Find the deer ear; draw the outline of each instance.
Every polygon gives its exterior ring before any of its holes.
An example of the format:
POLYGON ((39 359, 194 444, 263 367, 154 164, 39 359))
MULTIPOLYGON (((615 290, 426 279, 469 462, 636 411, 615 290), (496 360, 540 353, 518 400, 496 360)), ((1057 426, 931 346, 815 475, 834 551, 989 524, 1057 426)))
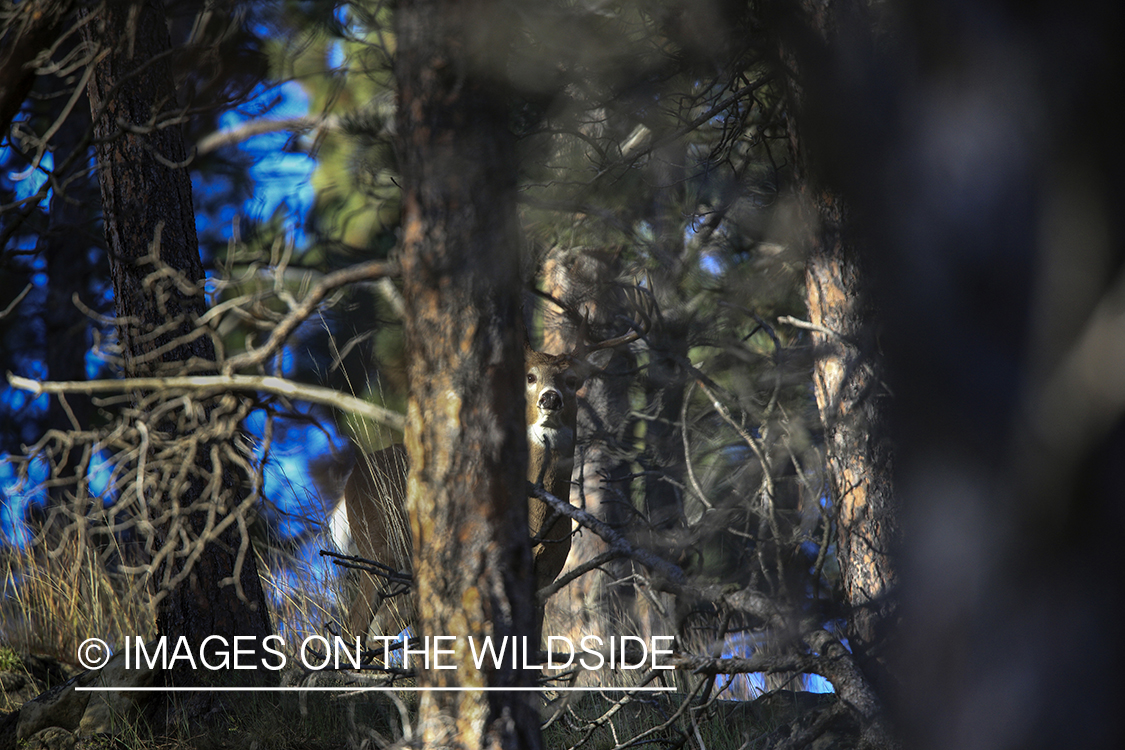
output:
POLYGON ((591 352, 584 357, 582 361, 587 369, 587 373, 582 377, 588 377, 596 371, 604 370, 614 355, 615 349, 604 349, 591 352))

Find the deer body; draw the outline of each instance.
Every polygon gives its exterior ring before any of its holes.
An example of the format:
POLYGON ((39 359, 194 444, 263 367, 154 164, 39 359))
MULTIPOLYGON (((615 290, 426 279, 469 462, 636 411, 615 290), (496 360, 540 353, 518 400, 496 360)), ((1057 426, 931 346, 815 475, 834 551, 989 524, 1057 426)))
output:
MULTIPOLYGON (((567 354, 550 355, 528 349, 526 381, 528 464, 528 479, 561 499, 569 500, 576 439, 577 391, 592 367, 583 360, 567 354)), ((395 445, 368 456, 360 456, 345 487, 343 502, 350 534, 359 556, 380 562, 406 574, 411 570, 411 542, 405 502, 408 459, 404 445, 395 445)), ((370 626, 380 635, 395 635, 416 619, 413 598, 403 585, 378 580, 373 574, 363 572, 359 591, 348 613, 349 635, 366 636, 370 626)), ((533 541, 534 572, 537 590, 551 583, 564 567, 571 545, 572 521, 551 511, 543 501, 529 497, 529 531, 533 541)), ((339 525, 340 507, 333 516, 339 525)), ((535 621, 541 623, 541 611, 535 621)))

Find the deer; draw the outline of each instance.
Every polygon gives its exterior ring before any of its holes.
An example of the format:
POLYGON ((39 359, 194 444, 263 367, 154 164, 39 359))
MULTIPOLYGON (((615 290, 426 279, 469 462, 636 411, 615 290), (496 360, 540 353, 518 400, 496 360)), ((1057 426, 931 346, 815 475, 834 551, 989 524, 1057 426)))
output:
MULTIPOLYGON (((340 549, 346 550, 346 526, 358 557, 377 562, 378 574, 362 571, 358 591, 347 613, 347 633, 365 640, 371 630, 381 635, 395 636, 416 619, 416 608, 409 588, 411 565, 410 528, 406 512, 406 484, 409 462, 405 446, 398 444, 358 458, 331 519, 333 534, 340 549)), ((592 353, 626 345, 645 335, 646 323, 623 335, 591 344, 585 344, 586 321, 579 325, 579 343, 571 353, 549 354, 525 346, 526 420, 529 455, 527 479, 556 497, 569 502, 577 432, 578 392, 587 378, 600 368, 586 359, 592 353)), ((572 522, 536 497, 529 497, 528 517, 533 549, 533 572, 537 591, 550 584, 561 573, 571 549, 572 522)), ((540 637, 543 613, 541 605, 536 612, 535 638, 540 637)))

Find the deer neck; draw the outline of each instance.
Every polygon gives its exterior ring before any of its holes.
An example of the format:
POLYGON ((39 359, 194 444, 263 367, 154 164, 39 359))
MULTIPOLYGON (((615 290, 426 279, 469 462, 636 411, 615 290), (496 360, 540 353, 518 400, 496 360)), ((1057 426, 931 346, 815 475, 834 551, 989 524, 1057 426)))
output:
POLYGON ((552 426, 539 422, 528 427, 528 445, 529 449, 528 478, 531 482, 542 485, 547 491, 563 500, 568 500, 571 474, 573 468, 575 444, 575 432, 573 427, 565 424, 552 426))

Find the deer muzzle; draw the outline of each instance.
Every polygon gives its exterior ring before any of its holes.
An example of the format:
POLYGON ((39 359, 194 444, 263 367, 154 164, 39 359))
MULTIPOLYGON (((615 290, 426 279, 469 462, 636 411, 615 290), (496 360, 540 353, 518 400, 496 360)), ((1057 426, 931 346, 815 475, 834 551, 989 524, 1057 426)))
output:
POLYGON ((557 391, 553 389, 546 389, 540 395, 537 403, 538 408, 549 411, 557 411, 561 410, 563 406, 563 402, 561 394, 557 391))

